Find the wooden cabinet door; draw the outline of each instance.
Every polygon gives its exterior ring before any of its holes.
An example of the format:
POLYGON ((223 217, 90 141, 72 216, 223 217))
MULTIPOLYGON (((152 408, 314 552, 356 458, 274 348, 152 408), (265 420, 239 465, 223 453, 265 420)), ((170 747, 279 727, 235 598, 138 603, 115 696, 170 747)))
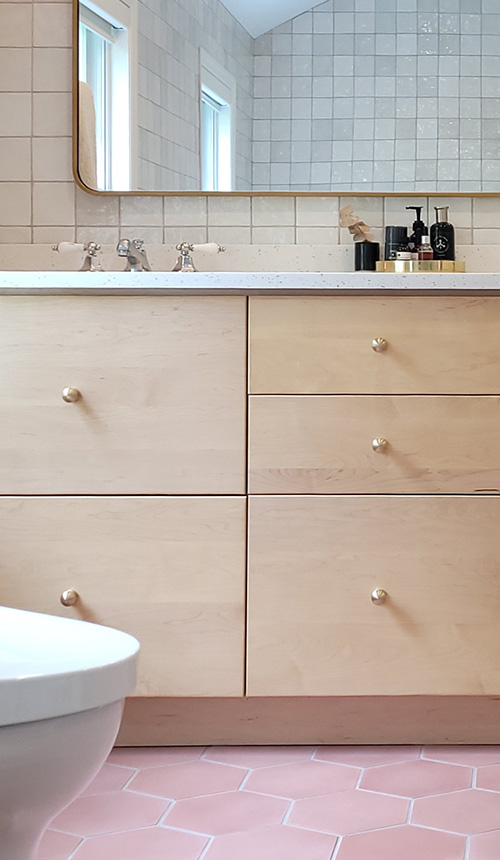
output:
POLYGON ((470 493, 500 490, 500 396, 479 396, 286 396, 251 396, 249 412, 249 488, 251 493, 470 493))
POLYGON ((288 497, 251 497, 250 502, 248 640, 248 692, 249 696, 478 695, 500 695, 500 499, 496 497, 395 496, 369 497, 288 497), (384 603, 375 605, 370 598, 375 589, 383 589, 388 595, 384 603))
POLYGON ((153 297, 59 296, 19 297, 1 296, 0 305, 0 493, 99 493, 244 494, 245 480, 246 300, 240 297, 153 297), (77 389, 81 396, 74 402, 64 402, 61 392, 68 387, 77 389))
POLYGON ((241 696, 244 689, 245 500, 241 498, 167 498, 163 497, 101 498, 3 497, 0 501, 0 604, 105 624, 135 635, 141 644, 138 685, 134 694, 144 696, 241 696), (62 607, 59 596, 67 589, 75 589, 80 597, 74 606, 62 607))
POLYGON ((420 296, 376 296, 251 297, 250 302, 250 391, 255 394, 500 394, 500 297, 420 296), (371 341, 382 338, 387 348, 380 352, 374 351, 371 341))

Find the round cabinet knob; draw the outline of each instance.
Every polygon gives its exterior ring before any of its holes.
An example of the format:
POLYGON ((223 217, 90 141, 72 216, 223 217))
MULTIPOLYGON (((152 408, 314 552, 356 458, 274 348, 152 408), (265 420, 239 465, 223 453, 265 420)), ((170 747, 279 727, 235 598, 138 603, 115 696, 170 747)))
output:
POLYGON ((79 599, 79 593, 74 589, 68 589, 63 591, 60 597, 60 601, 62 605, 67 606, 74 606, 79 599))
POLYGON ((376 453, 380 453, 384 452, 387 448, 389 444, 388 440, 379 437, 372 440, 372 448, 376 453))
POLYGON ((372 591, 371 596, 371 600, 373 604, 378 605, 384 604, 388 596, 387 592, 381 588, 377 588, 372 591))
POLYGON ((70 403, 75 402, 81 397, 80 391, 76 388, 71 387, 67 387, 63 389, 62 396, 63 400, 70 403))
POLYGON ((372 349, 376 352, 382 352, 386 350, 388 345, 387 341, 384 338, 378 337, 373 339, 371 343, 372 349))

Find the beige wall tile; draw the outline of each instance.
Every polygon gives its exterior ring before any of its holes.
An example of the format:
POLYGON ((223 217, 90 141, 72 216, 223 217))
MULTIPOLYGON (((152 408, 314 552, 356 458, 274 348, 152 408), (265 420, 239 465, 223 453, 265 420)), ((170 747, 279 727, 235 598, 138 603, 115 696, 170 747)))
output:
POLYGON ((209 226, 226 226, 230 227, 250 225, 250 198, 238 197, 229 197, 223 196, 218 198, 212 197, 208 197, 208 222, 209 226))
MULTIPOLYGON (((0 227, 0 244, 30 244, 32 240, 32 232, 31 227, 0 227)), ((21 268, 21 261, 19 264, 19 268, 21 268)))
POLYGON ((68 48, 59 48, 42 47, 33 49, 33 88, 35 92, 41 91, 54 92, 70 92, 72 88, 72 50, 68 48))
MULTIPOLYGON (((116 247, 120 237, 118 227, 107 227, 99 226, 95 227, 89 226, 78 227, 76 231, 76 241, 85 243, 95 241, 100 245, 110 244, 116 247)), ((117 256, 117 264, 116 268, 121 268, 119 259, 117 256)))
POLYGON ((338 226, 339 197, 297 197, 297 225, 301 227, 315 226, 322 227, 338 226))
POLYGON ((33 12, 34 16, 33 37, 33 45, 37 47, 43 46, 52 47, 72 47, 72 5, 68 3, 47 3, 40 4, 35 2, 33 12))
POLYGON ((32 7, 31 3, 0 3, 0 47, 29 47, 32 43, 32 7))
POLYGON ((208 231, 208 242, 217 242, 224 246, 232 244, 251 244, 251 228, 243 226, 242 227, 234 226, 209 226, 208 231))
POLYGON ((500 229, 489 229, 486 228, 482 229, 473 229, 473 244, 480 245, 500 245, 500 229))
POLYGON ((30 48, 3 48, 0 51, 0 91, 5 92, 27 92, 31 91, 31 81, 32 61, 30 48))
POLYGON ((187 224, 205 227, 207 223, 207 197, 174 196, 172 197, 168 196, 164 198, 164 222, 165 226, 174 226, 187 224))
POLYGON ((339 241, 339 229, 336 227, 297 227, 297 244, 308 244, 315 245, 319 244, 338 245, 339 241))
POLYGON ((31 225, 31 184, 27 182, 4 182, 0 184, 0 226, 27 226, 31 225))
POLYGON ((92 194, 76 187, 76 222, 78 226, 92 226, 96 225, 105 226, 114 226, 119 224, 119 198, 114 196, 107 196, 96 194, 92 194))
POLYGON ((75 242, 75 228, 66 226, 46 226, 41 227, 33 227, 33 243, 38 244, 57 244, 63 241, 75 242))
POLYGON ((120 225, 163 226, 163 200, 160 196, 152 197, 120 197, 120 225))
POLYGON ((254 197, 252 200, 252 223, 255 227, 276 226, 295 226, 295 198, 291 197, 280 198, 278 197, 254 197))
POLYGON ((252 229, 252 244, 295 244, 295 226, 254 227, 252 229))
POLYGON ((75 201, 74 184, 69 182, 35 182, 33 186, 33 224, 39 226, 59 224, 70 225, 74 222, 75 201))
POLYGON ((32 116, 32 109, 31 104, 32 100, 31 93, 0 93, 0 115, 2 118, 0 125, 0 136, 31 136, 32 116))
POLYGON ((159 226, 129 225, 125 226, 121 225, 120 236, 131 239, 142 239, 145 244, 161 244, 163 240, 163 227, 159 226))
POLYGON ((500 198, 488 198, 475 198, 472 200, 473 222, 473 228, 497 228, 500 214, 500 198))
MULTIPOLYGON (((183 242, 188 242, 191 244, 200 243, 204 243, 208 241, 207 236, 207 226, 181 226, 164 227, 164 243, 177 245, 183 242)), ((172 264, 172 268, 175 262, 175 260, 172 264)))
POLYGON ((339 203, 339 211, 346 206, 352 206, 353 210, 353 215, 357 216, 371 227, 382 226, 384 214, 383 198, 377 197, 358 196, 354 197, 341 197, 339 203))
POLYGON ((29 181, 31 178, 31 140, 27 137, 2 137, 0 140, 0 182, 9 181, 29 181))
POLYGON ((33 93, 33 135, 38 136, 45 136, 49 137, 60 136, 72 136, 72 99, 70 93, 58 92, 54 93, 33 93))
POLYGON ((70 137, 65 138, 61 137, 51 138, 33 138, 33 181, 72 181, 73 177, 72 166, 72 141, 70 137))

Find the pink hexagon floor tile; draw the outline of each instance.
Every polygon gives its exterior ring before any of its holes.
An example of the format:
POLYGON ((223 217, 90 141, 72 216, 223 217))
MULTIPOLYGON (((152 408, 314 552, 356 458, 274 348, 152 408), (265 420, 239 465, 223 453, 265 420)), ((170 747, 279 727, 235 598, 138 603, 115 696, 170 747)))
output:
POLYGON ((431 795, 468 788, 472 785, 472 768, 419 759, 414 761, 398 763, 370 769, 363 774, 359 788, 408 797, 415 797, 431 795))
POLYGON ((418 759, 420 754, 420 746, 323 746, 318 748, 314 756, 315 760, 327 761, 364 768, 402 761, 418 759))
POLYGON ((214 746, 207 749, 203 757, 203 759, 224 763, 232 764, 248 768, 255 768, 290 763, 310 759, 316 748, 312 746, 221 746, 214 746))
POLYGON ((163 821, 165 825, 210 835, 218 835, 240 831, 246 831, 275 824, 280 824, 289 806, 289 801, 243 791, 237 791, 177 801, 163 821))
POLYGON ((119 767, 109 764, 105 764, 84 792, 80 796, 87 796, 121 790, 130 778, 135 773, 135 769, 124 767, 119 767))
POLYGON ((423 748, 422 756, 427 759, 432 759, 457 764, 462 764, 472 766, 478 766, 497 763, 500 763, 500 745, 465 745, 461 746, 457 745, 453 746, 441 745, 430 745, 423 748))
POLYGON ((293 799, 310 797, 316 795, 323 795, 354 788, 358 779, 360 771, 356 769, 330 763, 309 760, 301 762, 258 769, 251 774, 245 785, 247 790, 293 799))
POLYGON ((208 842, 207 838, 202 836, 160 828, 148 828, 121 833, 92 838, 84 841, 74 855, 74 860, 166 860, 166 858, 175 858, 175 860, 197 860, 208 842))
POLYGON ((479 767, 477 771, 477 780, 476 784, 478 788, 486 789, 500 792, 500 764, 479 767))
POLYGON ((237 789, 248 772, 246 769, 201 760, 199 761, 141 770, 128 786, 128 790, 174 799, 179 799, 214 794, 237 789))
POLYGON ((496 830, 477 835, 471 837, 469 853, 469 860, 497 860, 500 856, 500 830, 496 830))
POLYGON ((102 795, 97 795, 77 798, 51 822, 51 828, 83 836, 92 836, 106 833, 123 831, 156 824, 168 808, 170 801, 163 799, 146 796, 125 791, 120 791, 102 795))
POLYGON ((335 860, 424 860, 464 860, 466 841, 465 837, 455 834, 436 831, 407 825, 396 827, 348 836, 343 839, 335 860))
POLYGON ((286 826, 273 826, 253 831, 250 838, 249 833, 237 833, 216 837, 206 853, 204 860, 255 860, 258 856, 266 860, 330 860, 336 841, 336 837, 328 835, 286 826))
POLYGON ((205 748, 201 747, 125 747, 113 749, 108 758, 108 763, 124 765, 134 768, 144 768, 156 766, 164 766, 170 764, 187 761, 191 761, 199 759, 205 748))
POLYGON ((41 840, 35 860, 66 860, 72 853, 81 841, 81 837, 55 831, 47 830, 44 834, 41 840))
POLYGON ((337 794, 308 798, 296 801, 288 820, 290 824, 331 834, 340 835, 405 823, 409 806, 409 800, 358 790, 348 790, 337 794))
POLYGON ((472 834, 497 829, 500 822, 500 794, 478 789, 472 789, 429 797, 420 798, 415 801, 412 817, 412 822, 416 824, 464 834, 472 834))

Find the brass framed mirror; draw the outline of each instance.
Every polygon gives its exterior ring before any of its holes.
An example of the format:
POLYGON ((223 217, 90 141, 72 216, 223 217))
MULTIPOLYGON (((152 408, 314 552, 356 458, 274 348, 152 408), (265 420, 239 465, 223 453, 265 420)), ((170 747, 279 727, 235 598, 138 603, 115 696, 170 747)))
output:
POLYGON ((497 0, 441 0, 438 12, 436 0, 331 0, 315 5, 306 0, 153 0, 74 0, 74 173, 81 186, 96 193, 165 194, 420 195, 496 195, 500 193, 500 8, 497 0))

